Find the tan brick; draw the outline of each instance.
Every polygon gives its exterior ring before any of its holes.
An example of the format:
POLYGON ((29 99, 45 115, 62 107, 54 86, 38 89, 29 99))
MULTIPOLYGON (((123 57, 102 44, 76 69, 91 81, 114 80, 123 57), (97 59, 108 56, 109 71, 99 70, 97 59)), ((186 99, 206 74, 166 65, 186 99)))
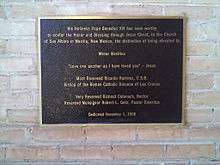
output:
POLYGON ((87 145, 85 148, 85 154, 84 158, 87 159, 102 159, 106 160, 108 159, 112 159, 111 150, 111 146, 101 146, 95 145, 97 146, 91 145, 93 146, 87 145))
POLYGON ((5 123, 7 119, 7 112, 6 108, 0 107, 0 123, 5 123))
MULTIPOLYGON (((185 38, 186 36, 186 44, 190 42, 198 42, 196 41, 200 40, 204 41, 205 40, 205 36, 201 36, 200 33, 201 35, 201 29, 200 31, 197 27, 198 25, 194 23, 187 22, 186 34, 185 38)), ((191 51, 187 50, 187 48, 190 46, 187 46, 186 49, 186 55, 189 55, 187 54, 191 51)))
POLYGON ((189 107, 193 106, 191 107, 198 106, 219 106, 220 104, 220 92, 218 91, 204 91, 206 92, 202 91, 204 92, 190 92, 188 95, 187 104, 189 107))
MULTIPOLYGON (((127 4, 134 4, 132 3, 141 4, 139 5, 146 3, 150 3, 148 2, 153 3, 162 3, 160 4, 173 3, 171 4, 175 3, 179 3, 180 4, 185 3, 189 3, 189 0, 178 0, 178 2, 174 0, 135 0, 137 1, 131 0, 125 0, 127 1, 121 0, 110 0, 110 2, 114 3, 119 2, 117 3, 122 3, 126 5, 127 4)), ((103 1, 101 0, 95 0, 98 1, 103 1)))
POLYGON ((220 163, 220 161, 213 161, 215 162, 211 161, 204 161, 206 162, 203 161, 201 162, 197 162, 193 164, 196 165, 219 165, 220 163))
POLYGON ((145 145, 114 145, 112 150, 114 159, 121 159, 125 160, 134 159, 146 159, 161 158, 163 150, 162 151, 162 146, 158 145, 147 145, 143 144, 145 145))
POLYGON ((220 1, 218 0, 192 0, 191 3, 194 4, 220 4, 220 1))
POLYGON ((38 90, 35 90, 32 97, 33 105, 33 106, 37 107, 35 106, 39 106, 39 104, 41 104, 38 90))
POLYGON ((9 99, 10 95, 8 90, 1 91, 0 89, 0 103, 1 107, 5 107, 4 108, 8 106, 10 103, 9 99))
MULTIPOLYGON (((154 163, 150 162, 150 163, 146 161, 147 162, 145 162, 140 165, 161 165, 157 163, 154 163)), ((127 164, 130 165, 137 165, 139 160, 135 160, 131 162, 130 160, 131 163, 127 164), (135 163, 132 163, 133 162, 135 163)), ((119 162, 123 161, 122 162, 126 160, 118 160, 119 162)), ((121 163, 120 165, 122 165, 121 163)))
POLYGON ((179 15, 181 16, 185 14, 188 19, 196 20, 201 19, 206 20, 211 18, 214 17, 214 9, 212 7, 208 6, 190 6, 176 5, 174 6, 169 6, 165 7, 165 15, 179 15))
POLYGON ((15 128, 16 129, 8 128, 4 127, 3 129, 1 126, 0 131, 0 141, 3 141, 11 143, 24 143, 27 139, 29 137, 26 137, 25 132, 23 129, 15 128))
POLYGON ((112 159, 111 150, 111 146, 103 145, 88 145, 84 146, 80 145, 82 146, 66 146, 61 149, 61 158, 67 160, 79 159, 88 160, 92 159, 94 160, 98 160, 102 159, 107 160, 112 159))
POLYGON ((4 148, 0 148, 0 160, 5 158, 5 149, 4 148))
POLYGON ((6 46, 7 40, 1 39, 0 40, 0 53, 5 53, 6 46))
POLYGON ((187 162, 185 163, 165 163, 165 165, 189 165, 189 163, 187 162))
POLYGON ((4 90, 9 89, 9 76, 7 75, 0 75, 0 90, 4 90))
POLYGON ((0 61, 0 70, 3 72, 33 72, 34 70, 34 66, 33 62, 31 58, 1 58, 0 61))
POLYGON ((39 147, 23 147, 7 148, 6 155, 6 159, 21 160, 25 159, 36 160, 54 160, 58 159, 58 149, 54 148, 44 147, 37 146, 39 147))
POLYGON ((24 108, 28 108, 32 106, 33 106, 32 95, 33 95, 32 93, 27 91, 23 92, 16 91, 12 93, 8 99, 9 100, 9 104, 6 106, 9 108, 20 108, 18 109, 24 108))
MULTIPOLYGON (((216 153, 216 157, 219 158, 220 158, 220 144, 218 143, 217 142, 216 153)), ((220 164, 220 161, 219 162, 220 164)))
MULTIPOLYGON (((9 5, 13 3, 22 2, 30 2, 30 0, 8 0, 4 3, 6 4, 9 5), (6 3, 6 2, 7 2, 8 3, 6 3)), ((40 1, 42 0, 38 0, 36 1, 40 1)))
POLYGON ((6 47, 6 51, 7 53, 18 54, 37 54, 37 45, 36 40, 24 39, 26 40, 18 39, 12 39, 8 40, 6 47))
POLYGON ((214 124, 220 124, 220 109, 215 109, 214 112, 214 122, 213 120, 214 124))
POLYGON ((179 1, 173 0, 144 0, 144 2, 148 2, 159 3, 166 3, 164 4, 169 3, 179 3, 180 4, 185 3, 189 3, 189 0, 177 0, 179 1))
POLYGON ((38 110, 24 109, 11 109, 9 110, 8 111, 8 116, 9 122, 14 122, 29 123, 39 123, 40 118, 39 120, 38 110))
POLYGON ((141 140, 151 140, 149 141, 156 140, 169 140, 186 139, 187 137, 186 130, 181 128, 174 127, 168 126, 162 126, 158 127, 154 126, 154 127, 143 126, 139 126, 137 130, 138 135, 138 139, 141 140))
POLYGON ((0 19, 0 26, 1 28, 0 33, 0 37, 1 35, 4 36, 9 36, 13 35, 18 36, 32 36, 36 34, 35 30, 36 28, 35 22, 34 20, 32 21, 18 21, 11 19, 13 20, 6 20, 0 19))
POLYGON ((188 58, 187 65, 187 72, 201 71, 204 72, 211 72, 220 71, 220 59, 216 58, 188 58))
POLYGON ((216 43, 214 42, 202 41, 204 42, 188 42, 187 45, 188 46, 187 49, 187 55, 192 56, 206 56, 215 55, 216 53, 216 43))
POLYGON ((162 14, 162 10, 163 10, 162 6, 154 5, 145 5, 147 6, 141 5, 126 5, 128 6, 124 5, 112 5, 112 14, 119 14, 124 15, 126 12, 126 15, 134 15, 135 12, 135 15, 160 15, 162 14))
POLYGON ((71 141, 80 141, 80 142, 85 140, 84 129, 78 126, 73 127, 67 126, 54 126, 56 127, 51 126, 39 127, 35 126, 33 129, 33 137, 35 140, 48 141, 53 141, 51 140, 58 141, 64 140, 71 141))
POLYGON ((195 41, 218 40, 218 36, 220 35, 219 25, 217 21, 213 21, 213 19, 211 19, 205 22, 201 22, 198 20, 197 22, 197 19, 192 19, 194 20, 189 20, 187 23, 187 40, 191 41, 195 41), (211 27, 213 28, 210 28, 211 27))
MULTIPOLYGON (((220 5, 219 5, 215 7, 215 12, 216 18, 220 18, 220 13, 219 8, 220 10, 220 5)), ((215 0, 218 1, 220 4, 219 0, 215 0)))
POLYGON ((2 6, 0 2, 0 18, 6 17, 5 16, 5 14, 3 4, 2 6))
POLYGON ((71 15, 86 15, 87 13, 87 3, 89 2, 81 2, 77 1, 79 2, 73 3, 76 5, 59 5, 57 10, 56 15, 68 15, 66 16, 71 15))
POLYGON ((213 158, 215 154, 215 146, 210 144, 211 145, 200 144, 202 145, 195 144, 197 145, 168 145, 165 153, 165 157, 168 158, 175 158, 173 159, 182 158, 189 159, 189 158, 193 159, 200 158, 213 158))
POLYGON ((7 10, 9 14, 9 17, 16 18, 37 18, 39 16, 47 16, 56 15, 57 6, 52 3, 45 2, 41 2, 29 3, 28 2, 24 3, 20 2, 21 3, 12 3, 8 6, 6 6, 7 10))
POLYGON ((124 141, 128 141, 135 140, 135 127, 133 126, 114 126, 108 125, 110 126, 104 125, 106 126, 87 126, 86 129, 86 136, 88 141, 119 141, 117 140, 124 141))
POLYGON ((185 81, 187 81, 186 85, 188 90, 201 89, 209 89, 213 88, 214 85, 213 80, 213 74, 188 74, 187 76, 187 80, 185 81))
POLYGON ((215 76, 214 74, 214 89, 220 89, 220 74, 216 74, 215 76))
POLYGON ((213 113, 211 109, 189 109, 191 110, 187 110, 187 118, 186 116, 187 123, 210 123, 213 119, 213 113))
POLYGON ((90 2, 86 4, 88 4, 88 11, 87 11, 90 15, 95 14, 101 14, 101 15, 106 13, 107 14, 111 13, 112 12, 112 8, 111 4, 107 1, 103 2, 105 1, 101 2, 89 1, 90 2))
MULTIPOLYGON (((219 40, 216 44, 216 57, 220 57, 220 42, 219 40)), ((220 15, 219 18, 220 20, 220 15)), ((220 12, 219 11, 219 13, 220 13, 220 12)))
POLYGON ((38 84, 37 75, 13 75, 12 77, 11 75, 10 81, 11 89, 36 89, 38 88, 38 84))
POLYGON ((85 146, 81 146, 83 145, 79 146, 73 146, 63 147, 61 150, 61 159, 66 160, 80 159, 84 159, 85 155, 85 146))
POLYGON ((194 139, 198 139, 202 140, 200 139, 207 140, 219 140, 220 138, 220 128, 207 128, 209 129, 205 128, 193 128, 195 129, 191 129, 189 133, 191 138, 194 139))

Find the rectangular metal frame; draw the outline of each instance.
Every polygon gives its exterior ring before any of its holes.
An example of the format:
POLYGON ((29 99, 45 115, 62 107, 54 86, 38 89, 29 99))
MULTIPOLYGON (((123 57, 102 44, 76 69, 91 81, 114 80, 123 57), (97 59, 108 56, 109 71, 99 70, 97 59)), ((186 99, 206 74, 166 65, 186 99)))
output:
POLYGON ((85 127, 91 125, 119 125, 148 126, 150 125, 155 126, 160 126, 158 125, 164 126, 168 125, 169 126, 174 126, 181 127, 185 126, 186 122, 185 119, 186 113, 185 109, 186 93, 186 24, 187 20, 186 16, 123 16, 113 16, 115 15, 109 16, 83 16, 79 15, 77 16, 58 16, 42 17, 38 17, 37 20, 37 33, 38 33, 37 37, 38 43, 37 41, 38 55, 38 73, 39 77, 38 81, 39 87, 40 113, 39 118, 40 116, 40 126, 76 126, 85 127), (65 124, 67 123, 59 124, 42 124, 42 99, 41 94, 42 96, 41 79, 41 52, 40 45, 41 47, 40 34, 40 20, 42 19, 92 19, 183 19, 183 57, 182 78, 182 119, 181 123, 108 123, 110 124, 102 123, 86 123, 81 124, 71 123, 65 124))

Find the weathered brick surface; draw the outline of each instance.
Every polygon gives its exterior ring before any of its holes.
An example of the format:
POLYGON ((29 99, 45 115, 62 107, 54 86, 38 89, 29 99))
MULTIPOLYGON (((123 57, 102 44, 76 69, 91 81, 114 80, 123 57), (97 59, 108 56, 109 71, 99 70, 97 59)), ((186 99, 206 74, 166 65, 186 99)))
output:
POLYGON ((104 160, 108 159, 112 159, 111 150, 112 150, 111 146, 91 146, 89 145, 85 147, 85 154, 84 159, 106 159, 104 160))
POLYGON ((8 54, 16 54, 20 55, 31 54, 37 54, 37 43, 36 43, 37 41, 33 39, 11 39, 7 40, 7 41, 5 45, 5 50, 4 52, 8 54))
POLYGON ((121 159, 125 160, 130 159, 149 159, 158 158, 162 158, 163 151, 163 147, 160 145, 114 145, 113 148, 113 155, 114 159, 121 159))
POLYGON ((165 163, 165 165, 188 165, 190 163, 187 162, 185 163, 165 163))
POLYGON ((199 158, 210 158, 214 157, 215 153, 215 146, 213 145, 206 145, 203 144, 199 145, 168 145, 166 150, 165 157, 168 158, 187 158, 185 159, 192 158, 194 159, 199 158))
POLYGON ((49 147, 43 147, 37 146, 39 147, 15 147, 7 148, 6 153, 6 159, 23 160, 21 159, 32 160, 53 160, 58 159, 58 149, 49 147))
MULTIPOLYGON (((40 95, 38 91, 39 89, 40 88, 36 89, 33 91, 32 102, 33 100, 33 105, 34 107, 38 107, 40 103, 40 99, 39 95, 40 95)), ((38 81, 38 83, 39 83, 39 82, 38 81)))
POLYGON ((32 132, 34 140, 47 141, 63 141, 61 140, 70 141, 70 140, 73 141, 80 142, 85 140, 84 129, 78 126, 69 127, 67 126, 36 126, 33 128, 33 132, 32 132))
POLYGON ((219 165, 220 163, 220 161, 207 161, 205 162, 197 162, 193 164, 195 165, 219 165))
POLYGON ((9 101, 8 97, 10 97, 9 92, 4 90, 5 91, 0 91, 0 103, 1 107, 7 107, 9 105, 9 101))
POLYGON ((10 81, 11 89, 37 89, 38 87, 38 81, 37 77, 38 79, 37 75, 13 75, 12 77, 11 75, 10 81))
POLYGON ((33 72, 35 70, 32 58, 1 58, 0 61, 0 68, 1 72, 8 72, 6 73, 15 72, 33 72))
POLYGON ((215 56, 217 52, 216 53, 216 48, 217 44, 214 42, 207 41, 197 42, 193 41, 195 42, 188 42, 187 45, 188 46, 187 53, 188 56, 215 56))
MULTIPOLYGON (((220 143, 217 143, 216 152, 216 158, 219 159, 220 157, 220 143)), ((219 160, 219 162, 220 162, 220 161, 219 160)))
POLYGON ((8 95, 8 103, 10 104, 6 105, 9 108, 26 108, 33 107, 33 103, 32 96, 34 94, 28 91, 21 92, 19 91, 13 91, 10 95, 9 97, 8 95))
POLYGON ((112 11, 113 6, 108 1, 102 2, 95 2, 91 1, 88 3, 87 12, 87 13, 92 15, 99 14, 99 15, 101 14, 106 15, 113 12, 112 11))
MULTIPOLYGON (((109 0, 109 2, 115 3, 119 2, 117 3, 123 3, 124 5, 129 4, 137 4, 148 3, 163 4, 172 4, 177 2, 174 0, 142 0, 144 1, 138 0, 136 1, 130 0, 125 1, 121 0, 109 0)), ((181 4, 185 4, 189 3, 189 0, 179 0, 178 3, 181 4)), ((98 1, 103 1, 101 0, 95 0, 98 1)))
POLYGON ((212 109, 207 109, 203 108, 205 109, 191 109, 187 110, 186 117, 186 121, 189 123, 202 123, 206 124, 208 123, 210 124, 212 122, 214 114, 213 115, 212 109))
MULTIPOLYGON (((220 41, 218 40, 216 44, 216 52, 217 52, 216 55, 218 57, 220 56, 220 53, 219 53, 220 52, 220 41)), ((219 19, 220 19, 220 16, 219 16, 219 19)), ((220 12, 219 12, 220 13, 220 12)), ((219 15, 220 15, 220 14, 219 15)))
POLYGON ((216 109, 215 108, 214 115, 214 121, 212 121, 216 124, 220 124, 220 108, 216 109))
POLYGON ((220 70, 220 59, 218 58, 188 58, 187 63, 187 71, 190 72, 219 72, 220 70))
POLYGON ((36 110, 28 109, 10 109, 7 111, 8 117, 9 122, 13 122, 28 123, 39 123, 39 114, 38 110, 34 109, 36 110))
POLYGON ((218 37, 220 33, 218 27, 219 26, 217 22, 219 21, 215 21, 212 19, 205 21, 206 22, 197 20, 193 19, 195 20, 189 20, 187 23, 187 40, 190 41, 214 41, 218 40, 218 37), (209 27, 212 26, 212 28, 209 27))
POLYGON ((32 36, 36 34, 36 31, 35 26, 36 28, 35 21, 33 20, 23 21, 22 19, 20 20, 12 19, 8 20, 0 19, 0 28, 1 26, 0 36, 6 36, 10 35, 19 36, 32 36))
POLYGON ((23 129, 18 128, 14 128, 0 127, 0 141, 4 142, 13 143, 24 143, 28 137, 26 137, 25 130, 23 129))
POLYGON ((150 141, 155 140, 159 141, 160 140, 170 140, 187 139, 187 134, 186 129, 182 128, 173 127, 167 126, 163 127, 165 126, 152 127, 154 126, 148 127, 150 126, 139 126, 137 130, 138 138, 140 140, 146 140, 150 141))
MULTIPOLYGON (((158 3, 162 3, 166 4, 167 2, 167 4, 172 3, 176 3, 176 1, 174 0, 146 0, 143 2, 147 2, 158 3)), ((178 3, 180 4, 185 3, 189 3, 189 0, 179 0, 178 3)))
POLYGON ((178 5, 180 6, 169 6, 165 8, 165 14, 168 15, 184 15, 184 14, 186 15, 188 19, 193 20, 203 19, 204 20, 209 19, 213 17, 214 17, 214 13, 213 10, 215 10, 211 7, 203 6, 182 6, 178 5))
POLYGON ((7 40, 1 39, 0 40, 0 53, 4 53, 5 52, 7 40))
POLYGON ((5 123, 5 122, 7 119, 7 112, 6 108, 0 107, 0 123, 5 123))
POLYGON ((9 76, 7 75, 1 75, 0 73, 0 90, 5 90, 9 88, 9 76))
POLYGON ((195 4, 216 4, 216 5, 220 4, 219 0, 192 0, 191 2, 195 4))
POLYGON ((45 1, 46 2, 27 3, 29 2, 19 3, 12 3, 7 5, 6 8, 8 12, 9 17, 14 18, 35 18, 39 16, 49 16, 54 15, 56 14, 57 6, 52 3, 47 2, 45 1))
POLYGON ((85 147, 83 146, 68 146, 70 147, 65 147, 61 149, 61 159, 67 160, 70 159, 84 159, 85 151, 85 147))
POLYGON ((207 140, 216 140, 214 139, 219 140, 220 138, 220 127, 216 127, 218 128, 208 128, 210 129, 204 128, 195 128, 190 130, 190 137, 193 139, 198 139, 202 140, 200 139, 207 140))
POLYGON ((112 159, 111 150, 111 146, 107 146, 105 145, 101 146, 97 145, 89 145, 85 146, 66 146, 61 149, 61 159, 65 159, 69 160, 74 159, 81 159, 85 160, 90 159, 102 159, 106 160, 108 159, 112 159))
POLYGON ((216 89, 220 89, 220 74, 216 74, 215 76, 214 74, 214 88, 216 89))
POLYGON ((203 89, 212 89, 214 85, 213 78, 214 80, 213 76, 214 78, 213 74, 190 74, 186 76, 187 86, 186 86, 188 90, 203 89))
POLYGON ((125 15, 133 15, 133 13, 136 13, 136 15, 161 15, 162 13, 162 7, 160 6, 154 5, 150 6, 152 5, 145 5, 147 6, 143 5, 144 6, 140 5, 130 5, 126 6, 122 5, 113 5, 112 7, 112 11, 110 11, 114 14, 120 14, 122 15, 124 13, 128 13, 125 15))
POLYGON ((190 92, 188 96, 188 101, 187 105, 190 107, 201 106, 220 106, 220 101, 219 103, 220 97, 220 92, 218 91, 206 91, 204 92, 190 92))
POLYGON ((108 159, 123 160, 144 159, 160 158, 162 157, 163 147, 159 145, 118 145, 108 146, 104 145, 104 146, 97 145, 95 146, 88 145, 84 146, 65 146, 65 147, 61 149, 61 158, 69 160, 70 159, 108 159))
POLYGON ((5 15, 4 8, 2 4, 0 2, 0 18, 3 18, 5 15))
MULTIPOLYGON (((88 7, 87 2, 77 1, 78 2, 74 3, 76 5, 63 4, 65 5, 59 5, 57 9, 57 14, 62 16, 62 15, 66 16, 65 15, 69 16, 67 15, 77 15, 77 14, 81 15, 85 15, 87 13, 88 9, 88 7)), ((105 9, 106 9, 106 7, 102 7, 105 9)))
POLYGON ((86 127, 86 135, 87 141, 94 141, 98 142, 103 141, 134 141, 135 139, 135 126, 114 126, 109 125, 111 126, 90 126, 86 127))
POLYGON ((4 148, 0 148, 0 162, 2 158, 3 160, 5 157, 5 149, 4 148))

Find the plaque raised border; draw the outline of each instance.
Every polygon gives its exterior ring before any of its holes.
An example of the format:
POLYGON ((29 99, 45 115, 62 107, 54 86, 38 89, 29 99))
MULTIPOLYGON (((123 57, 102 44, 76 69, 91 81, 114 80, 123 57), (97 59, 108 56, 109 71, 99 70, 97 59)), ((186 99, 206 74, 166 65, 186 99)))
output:
POLYGON ((119 16, 96 16, 90 15, 86 16, 79 15, 75 16, 56 16, 38 17, 37 20, 37 50, 38 58, 37 63, 38 71, 39 97, 40 107, 39 105, 40 113, 39 117, 40 119, 40 126, 80 126, 84 127, 88 125, 147 125, 145 126, 152 125, 156 125, 154 126, 161 125, 180 126, 185 126, 185 119, 186 111, 185 113, 186 87, 186 48, 187 50, 186 43, 186 24, 187 20, 186 16, 123 16, 125 15, 119 16), (41 51, 40 45, 41 47, 40 32, 40 20, 43 19, 92 19, 182 19, 183 21, 183 47, 182 76, 182 118, 181 123, 78 123, 73 123, 53 124, 42 124, 42 97, 41 76, 41 51))

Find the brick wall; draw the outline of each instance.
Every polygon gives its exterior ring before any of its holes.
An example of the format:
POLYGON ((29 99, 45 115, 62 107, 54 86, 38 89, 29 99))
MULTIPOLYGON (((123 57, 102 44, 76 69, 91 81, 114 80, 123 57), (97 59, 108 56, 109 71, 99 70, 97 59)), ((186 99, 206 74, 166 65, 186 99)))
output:
POLYGON ((111 0, 107 1, 101 0, 26 0, 0 0, 0 164, 20 164, 18 165, 55 164, 117 164, 164 165, 220 165, 220 160, 220 0, 139 0, 133 1, 111 0), (37 16, 66 15, 184 15, 188 16, 187 31, 187 63, 186 72, 187 86, 186 117, 187 123, 185 127, 163 126, 101 126, 43 127, 39 127, 39 94, 37 62, 38 55, 36 46, 37 38, 36 20, 37 16))

